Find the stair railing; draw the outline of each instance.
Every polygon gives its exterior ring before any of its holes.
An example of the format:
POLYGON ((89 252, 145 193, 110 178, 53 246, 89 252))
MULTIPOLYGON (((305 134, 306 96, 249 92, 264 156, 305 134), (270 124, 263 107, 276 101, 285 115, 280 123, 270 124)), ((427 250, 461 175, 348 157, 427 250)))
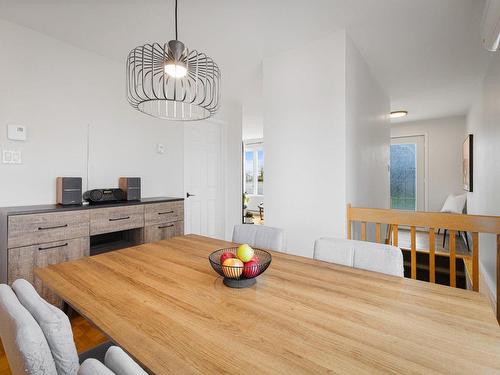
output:
POLYGON ((389 233, 392 237, 392 244, 398 248, 398 227, 405 226, 410 228, 411 248, 410 246, 411 258, 410 268, 411 272, 411 278, 416 279, 417 271, 416 232, 417 228, 426 228, 428 232, 429 244, 429 282, 436 283, 436 272, 435 257, 436 253, 435 242, 435 230, 440 229, 447 229, 449 234, 450 280, 450 287, 456 287, 456 233, 460 231, 472 233, 472 287, 473 291, 479 292, 479 233, 497 234, 497 318, 500 322, 500 265, 500 216, 492 216, 471 215, 433 212, 420 212, 354 207, 347 204, 347 238, 351 239, 353 222, 361 222, 360 239, 366 242, 367 234, 367 223, 375 224, 375 241, 382 244, 381 225, 386 223, 391 228, 389 233))

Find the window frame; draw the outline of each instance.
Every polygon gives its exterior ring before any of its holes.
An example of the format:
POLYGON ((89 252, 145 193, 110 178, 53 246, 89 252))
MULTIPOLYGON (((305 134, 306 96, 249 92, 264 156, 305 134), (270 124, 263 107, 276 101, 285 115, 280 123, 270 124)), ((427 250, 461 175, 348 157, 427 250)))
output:
POLYGON ((244 191, 250 196, 262 196, 265 194, 258 194, 258 184, 259 166, 258 155, 259 151, 262 151, 265 159, 264 143, 262 139, 256 139, 244 141, 243 154, 243 183, 244 191), (247 191, 246 184, 246 170, 247 164, 246 153, 250 151, 253 152, 252 168, 252 172, 254 179, 254 184, 252 192, 247 191))

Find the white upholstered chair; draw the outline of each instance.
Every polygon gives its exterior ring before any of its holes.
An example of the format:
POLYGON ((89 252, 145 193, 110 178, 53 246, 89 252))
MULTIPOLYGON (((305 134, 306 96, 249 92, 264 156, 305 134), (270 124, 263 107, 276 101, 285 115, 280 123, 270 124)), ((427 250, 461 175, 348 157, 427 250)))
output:
MULTIPOLYGON (((440 212, 443 213, 449 213, 460 214, 464 213, 464 211, 467 201, 467 193, 455 196, 454 194, 449 194, 440 212)), ((464 238, 466 246, 468 251, 470 251, 468 240, 468 234, 464 231, 464 238)), ((445 246, 447 233, 447 229, 444 229, 443 242, 443 249, 445 246)), ((461 231, 458 231, 458 235, 462 238, 461 231)), ((439 234, 441 229, 438 229, 438 234, 439 234)))
POLYGON ((93 358, 89 358, 84 361, 81 365, 78 370, 77 375, 116 375, 116 374, 99 361, 93 358))
POLYGON ((57 375, 56 366, 46 339, 41 329, 29 312, 22 306, 13 291, 8 285, 2 284, 0 287, 0 336, 6 353, 10 368, 13 374, 46 375, 57 375))
POLYGON ((320 260, 366 270, 378 272, 390 275, 403 277, 404 273, 403 258, 401 250, 395 246, 369 242, 334 238, 328 238, 324 237, 315 241, 314 250, 314 259, 320 260))
POLYGON ((18 279, 13 283, 12 288, 4 284, 0 284, 0 334, 7 356, 13 374, 62 375, 108 375, 112 374, 125 375, 146 374, 123 350, 117 347, 110 347, 106 353, 105 360, 106 366, 94 358, 85 359, 80 366, 80 362, 73 339, 71 325, 67 316, 60 310, 41 298, 30 283, 22 279, 18 279))
POLYGON ((285 235, 283 229, 257 225, 242 224, 234 226, 232 241, 241 244, 245 243, 251 246, 263 249, 279 251, 281 252, 285 251, 285 235))

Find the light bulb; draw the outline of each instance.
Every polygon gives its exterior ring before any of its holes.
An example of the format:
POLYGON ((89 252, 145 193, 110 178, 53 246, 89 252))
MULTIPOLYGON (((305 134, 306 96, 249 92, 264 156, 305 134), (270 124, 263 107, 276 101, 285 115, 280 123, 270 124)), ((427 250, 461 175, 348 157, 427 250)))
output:
POLYGON ((187 75, 187 71, 186 67, 180 64, 177 64, 173 62, 168 62, 170 63, 165 64, 164 69, 165 73, 174 78, 181 78, 187 75))
POLYGON ((404 117, 408 115, 408 112, 404 110, 399 110, 397 111, 393 111, 390 113, 390 117, 391 119, 404 117))

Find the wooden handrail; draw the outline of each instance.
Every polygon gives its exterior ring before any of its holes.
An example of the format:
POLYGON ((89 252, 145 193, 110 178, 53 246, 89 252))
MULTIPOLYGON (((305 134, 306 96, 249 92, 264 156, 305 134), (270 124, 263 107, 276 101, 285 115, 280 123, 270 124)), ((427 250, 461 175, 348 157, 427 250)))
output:
POLYGON ((500 216, 494 216, 471 215, 433 212, 424 212, 402 211, 397 210, 368 208, 352 207, 348 204, 348 209, 350 209, 350 220, 355 221, 388 224, 394 224, 410 226, 423 227, 445 228, 450 230, 486 233, 500 234, 500 216))
POLYGON ((435 230, 439 228, 449 230, 450 268, 450 286, 456 287, 456 248, 455 235, 457 231, 472 232, 472 285, 473 291, 479 292, 479 233, 490 233, 497 234, 497 320, 500 320, 500 216, 493 216, 471 215, 433 212, 418 212, 384 209, 353 207, 348 203, 347 208, 347 238, 352 239, 352 222, 361 222, 361 239, 366 241, 367 223, 374 223, 376 227, 376 242, 381 242, 380 231, 381 224, 389 225, 386 241, 390 242, 391 236, 393 245, 398 247, 398 226, 410 226, 411 244, 411 278, 416 279, 417 270, 416 263, 416 227, 428 228, 429 244, 429 279, 431 283, 435 283, 435 230))

